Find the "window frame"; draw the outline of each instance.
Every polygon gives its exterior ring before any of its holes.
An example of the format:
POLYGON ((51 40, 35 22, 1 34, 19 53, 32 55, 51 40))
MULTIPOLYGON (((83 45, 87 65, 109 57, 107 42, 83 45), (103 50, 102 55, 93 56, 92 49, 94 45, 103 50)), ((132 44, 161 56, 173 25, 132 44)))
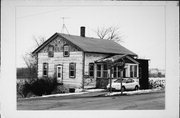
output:
POLYGON ((54 57, 54 46, 53 45, 49 45, 48 48, 48 57, 54 57), (50 51, 50 48, 52 48, 52 51, 50 51))
POLYGON ((76 78, 76 63, 72 62, 70 63, 69 64, 69 78, 76 78), (71 71, 75 72, 74 73, 74 76, 71 76, 71 71), (71 70, 71 66, 73 65, 74 66, 74 70, 71 70))
POLYGON ((102 78, 102 64, 97 64, 96 74, 97 78, 102 78), (100 65, 100 70, 98 70, 98 65, 100 65), (98 76, 98 72, 100 72, 100 76, 98 76))
POLYGON ((43 73, 42 71, 43 77, 48 77, 48 68, 49 70, 48 65, 48 63, 44 62, 46 63, 43 63, 43 73), (44 71, 46 71, 46 75, 45 76, 44 71), (47 67, 47 68, 45 68, 45 64, 47 67))
POLYGON ((129 77, 133 78, 137 78, 138 76, 138 65, 134 64, 130 64, 129 67, 129 77))
POLYGON ((102 73, 102 77, 104 78, 108 78, 108 69, 107 64, 102 64, 102 65, 101 69, 103 66, 102 73), (104 68, 106 65, 106 71, 104 68), (106 77, 105 74, 104 73, 106 73, 106 77))
POLYGON ((94 67, 94 63, 89 63, 89 73, 89 77, 94 77, 94 67), (93 70, 91 70, 91 65, 93 69, 93 70), (93 75, 90 74, 92 71, 93 74, 93 75))
POLYGON ((63 56, 65 57, 69 57, 70 55, 70 49, 68 44, 65 44, 63 47, 63 56), (65 51, 66 53, 65 49, 66 45, 68 50, 67 53, 68 51, 68 55, 65 55, 65 51))
POLYGON ((134 77, 137 77, 137 73, 138 69, 137 71, 137 65, 134 65, 134 77))
POLYGON ((113 66, 113 78, 117 78, 117 67, 115 66, 113 66))
POLYGON ((117 78, 120 78, 122 76, 121 73, 122 75, 121 71, 121 67, 119 66, 117 66, 117 78))

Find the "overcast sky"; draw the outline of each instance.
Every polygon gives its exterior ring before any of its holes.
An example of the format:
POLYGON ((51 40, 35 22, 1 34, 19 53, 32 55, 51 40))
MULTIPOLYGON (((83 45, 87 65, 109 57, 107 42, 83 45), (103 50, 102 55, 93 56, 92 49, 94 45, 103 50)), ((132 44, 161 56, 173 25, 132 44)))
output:
POLYGON ((61 17, 66 17, 65 22, 67 28, 70 34, 76 35, 80 35, 80 26, 86 26, 86 36, 91 37, 97 37, 94 31, 99 27, 119 26, 122 37, 123 42, 120 44, 139 55, 139 58, 145 58, 150 59, 150 68, 157 68, 164 69, 165 67, 165 16, 165 11, 163 6, 72 6, 74 7, 65 6, 63 7, 16 7, 16 45, 17 43, 16 53, 17 67, 21 67, 25 66, 22 56, 27 52, 32 52, 36 44, 34 40, 33 41, 33 36, 37 37, 42 36, 48 38, 56 32, 61 32, 63 22, 62 21, 61 17))

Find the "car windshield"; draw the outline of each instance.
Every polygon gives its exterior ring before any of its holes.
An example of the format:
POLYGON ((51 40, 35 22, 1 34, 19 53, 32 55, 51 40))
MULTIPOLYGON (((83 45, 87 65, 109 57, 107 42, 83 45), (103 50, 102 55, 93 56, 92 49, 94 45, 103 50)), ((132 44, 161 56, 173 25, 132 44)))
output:
MULTIPOLYGON (((121 79, 118 79, 113 82, 115 83, 120 83, 121 81, 121 79)), ((126 81, 127 80, 123 79, 122 83, 126 83, 126 81)))

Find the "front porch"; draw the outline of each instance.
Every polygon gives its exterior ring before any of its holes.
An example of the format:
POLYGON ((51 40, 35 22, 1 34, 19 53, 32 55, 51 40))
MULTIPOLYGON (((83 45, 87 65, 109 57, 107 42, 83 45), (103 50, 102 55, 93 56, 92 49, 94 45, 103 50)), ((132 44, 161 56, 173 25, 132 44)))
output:
POLYGON ((95 61, 95 74, 96 84, 96 88, 104 88, 104 90, 109 83, 111 78, 113 82, 114 80, 122 78, 125 79, 131 78, 139 80, 139 64, 134 58, 127 55, 116 55, 114 56, 110 56, 112 57, 105 58, 95 61))

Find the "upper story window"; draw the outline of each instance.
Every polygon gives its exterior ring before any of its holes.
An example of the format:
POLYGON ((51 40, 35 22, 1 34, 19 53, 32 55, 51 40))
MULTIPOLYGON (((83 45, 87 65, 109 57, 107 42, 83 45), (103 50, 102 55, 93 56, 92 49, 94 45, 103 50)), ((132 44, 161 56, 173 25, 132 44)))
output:
POLYGON ((63 48, 63 53, 64 57, 69 57, 69 45, 64 45, 63 48))
POLYGON ((94 63, 89 63, 89 75, 90 77, 94 77, 94 63))
POLYGON ((70 63, 69 66, 69 77, 71 78, 75 78, 76 76, 76 63, 70 63))
POLYGON ((49 44, 48 51, 48 56, 50 57, 54 57, 54 46, 50 45, 49 44))
POLYGON ((48 76, 48 63, 43 63, 43 76, 48 76))

